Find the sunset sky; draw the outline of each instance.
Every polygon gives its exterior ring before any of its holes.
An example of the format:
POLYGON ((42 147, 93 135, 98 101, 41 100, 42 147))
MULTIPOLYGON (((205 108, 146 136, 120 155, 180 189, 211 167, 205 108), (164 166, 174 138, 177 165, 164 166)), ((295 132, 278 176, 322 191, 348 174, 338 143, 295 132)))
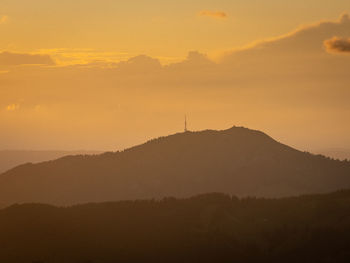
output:
POLYGON ((281 142, 303 150, 316 151, 326 148, 350 148, 350 0, 302 0, 291 1, 269 0, 264 1, 230 0, 127 1, 111 0, 1 0, 0 6, 0 149, 118 150, 160 136, 182 131, 184 115, 188 114, 190 130, 225 129, 235 125, 262 130, 281 142))

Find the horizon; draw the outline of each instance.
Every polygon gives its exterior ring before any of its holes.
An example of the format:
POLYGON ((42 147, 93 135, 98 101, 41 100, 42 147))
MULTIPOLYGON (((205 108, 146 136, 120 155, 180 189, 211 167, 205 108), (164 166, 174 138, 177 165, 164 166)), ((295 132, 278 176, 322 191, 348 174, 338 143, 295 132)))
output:
POLYGON ((276 141, 280 143, 302 152, 308 152, 312 154, 319 155, 317 154, 323 155, 329 157, 333 159, 337 159, 341 160, 350 159, 350 149, 344 148, 338 148, 334 147, 326 148, 322 148, 314 150, 298 148, 288 144, 273 137, 263 131, 252 129, 248 127, 234 125, 229 128, 217 130, 213 129, 194 130, 188 129, 187 118, 184 125, 186 130, 173 133, 156 137, 150 138, 144 140, 139 143, 127 146, 123 148, 109 149, 46 149, 0 149, 0 152, 21 152, 28 153, 39 152, 58 153, 58 152, 70 154, 71 153, 79 154, 80 155, 86 153, 87 155, 102 154, 108 152, 117 152, 127 150, 134 147, 140 146, 149 142, 155 140, 162 138, 166 138, 175 135, 188 133, 197 133, 209 131, 213 131, 218 132, 227 131, 234 128, 239 128, 246 129, 252 131, 256 131, 261 132, 276 141))

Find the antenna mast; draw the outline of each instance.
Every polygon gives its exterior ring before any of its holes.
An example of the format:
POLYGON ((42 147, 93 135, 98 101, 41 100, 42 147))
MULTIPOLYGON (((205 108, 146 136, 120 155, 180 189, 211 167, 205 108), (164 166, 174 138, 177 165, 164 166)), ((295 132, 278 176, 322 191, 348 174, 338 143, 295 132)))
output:
POLYGON ((185 115, 184 129, 184 133, 185 132, 189 131, 187 129, 187 116, 185 115))

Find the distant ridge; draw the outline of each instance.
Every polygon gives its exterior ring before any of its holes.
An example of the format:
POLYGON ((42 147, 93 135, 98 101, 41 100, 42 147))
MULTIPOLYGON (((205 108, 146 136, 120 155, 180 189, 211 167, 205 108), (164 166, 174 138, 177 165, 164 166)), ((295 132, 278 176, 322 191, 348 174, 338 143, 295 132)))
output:
POLYGON ((94 154, 99 154, 103 152, 99 151, 83 151, 85 150, 77 151, 69 151, 47 150, 0 150, 0 174, 14 167, 22 164, 31 162, 32 163, 36 163, 56 159, 65 156, 69 155, 94 154))
POLYGON ((7 204, 30 202, 36 202, 62 205, 130 199, 160 198, 167 196, 183 197, 210 192, 219 192, 242 196, 275 197, 328 192, 350 187, 350 162, 340 161, 299 151, 276 141, 263 132, 240 127, 220 131, 210 130, 180 133, 151 140, 143 144, 118 152, 111 152, 93 156, 70 156, 43 163, 22 165, 0 175, 0 203, 7 204))

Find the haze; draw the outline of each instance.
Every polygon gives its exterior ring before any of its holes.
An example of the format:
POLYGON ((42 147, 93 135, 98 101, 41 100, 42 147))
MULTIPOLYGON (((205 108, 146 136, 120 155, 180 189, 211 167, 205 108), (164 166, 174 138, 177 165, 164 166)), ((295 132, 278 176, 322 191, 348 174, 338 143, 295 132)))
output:
POLYGON ((4 0, 0 4, 0 149, 85 149, 108 150, 125 148, 155 137, 183 130, 184 114, 188 115, 189 130, 223 129, 236 125, 262 130, 282 142, 300 149, 316 152, 320 149, 333 148, 350 149, 350 107, 349 100, 350 32, 350 1, 299 1, 285 2, 270 0, 261 2, 251 1, 133 1, 88 0, 84 1, 4 0))

